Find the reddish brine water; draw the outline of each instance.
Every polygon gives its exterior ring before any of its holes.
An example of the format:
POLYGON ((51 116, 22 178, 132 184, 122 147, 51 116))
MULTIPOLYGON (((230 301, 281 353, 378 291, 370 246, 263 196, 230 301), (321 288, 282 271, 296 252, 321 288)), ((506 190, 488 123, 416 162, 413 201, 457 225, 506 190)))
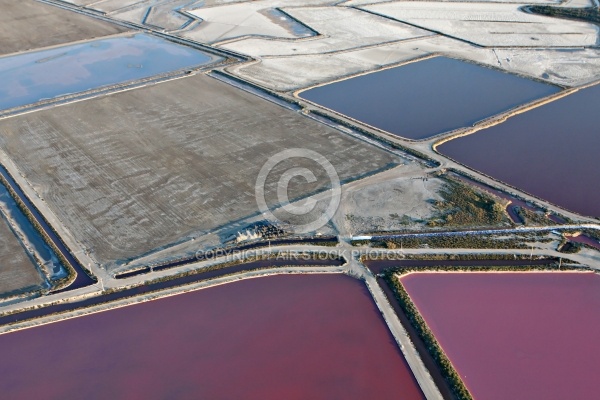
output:
POLYGON ((600 242, 597 240, 591 237, 584 235, 579 235, 575 236, 571 236, 567 235, 568 240, 572 242, 577 243, 585 244, 600 250, 600 242))
POLYGON ((279 276, 242 281, 21 331, 0 336, 0 391, 2 399, 107 399, 111 398, 154 399, 422 399, 423 395, 366 289, 360 282, 342 275, 302 275, 298 276, 279 276))
POLYGON ((587 216, 600 217, 600 188, 597 184, 600 179, 600 170, 597 166, 600 149, 600 113, 597 106, 600 99, 600 85, 596 85, 524 113, 512 117, 502 123, 476 133, 449 141, 438 147, 440 152, 466 165, 567 209, 587 216))
POLYGON ((533 272, 529 273, 417 273, 404 276, 401 281, 447 355, 476 399, 597 399, 600 387, 597 371, 600 360, 600 276, 590 273, 533 272))

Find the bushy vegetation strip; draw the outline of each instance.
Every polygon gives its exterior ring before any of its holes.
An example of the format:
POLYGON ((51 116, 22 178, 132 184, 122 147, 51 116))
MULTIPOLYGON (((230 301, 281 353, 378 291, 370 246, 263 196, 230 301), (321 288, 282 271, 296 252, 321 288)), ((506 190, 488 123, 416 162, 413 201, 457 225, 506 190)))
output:
POLYGON ((511 234, 510 236, 498 234, 482 235, 469 234, 459 235, 455 234, 451 235, 437 235, 425 236, 427 235, 413 236, 408 235, 400 238, 393 238, 369 241, 364 240, 351 242, 354 246, 369 245, 376 247, 391 249, 408 249, 425 248, 470 249, 527 249, 531 247, 526 242, 539 242, 544 243, 553 241, 545 235, 531 234, 522 234, 524 235, 511 234))
POLYGON ((456 398, 460 400, 472 400, 473 398, 460 377, 458 373, 442 349, 438 342, 420 314, 401 283, 393 274, 386 274, 385 279, 387 283, 393 290, 395 296, 401 307, 421 339, 425 343, 426 347, 439 368, 444 378, 448 383, 456 398))
POLYGON ((570 19, 579 20, 600 24, 600 8, 598 7, 575 8, 559 7, 555 7, 544 5, 531 5, 525 7, 525 10, 537 14, 547 16, 570 19))
MULTIPOLYGON (((532 261, 530 255, 522 254, 485 254, 481 253, 473 254, 461 254, 439 253, 437 254, 403 254, 401 261, 485 261, 513 261, 530 260, 532 264, 545 264, 548 260, 555 261, 559 261, 555 257, 537 258, 532 261)), ((378 261, 386 261, 389 259, 385 254, 378 257, 368 256, 361 256, 361 262, 378 261)), ((564 260, 562 262, 568 262, 571 264, 579 264, 576 262, 564 260)), ((401 268, 400 263, 397 268, 401 268)), ((394 262, 399 260, 391 260, 394 262)))

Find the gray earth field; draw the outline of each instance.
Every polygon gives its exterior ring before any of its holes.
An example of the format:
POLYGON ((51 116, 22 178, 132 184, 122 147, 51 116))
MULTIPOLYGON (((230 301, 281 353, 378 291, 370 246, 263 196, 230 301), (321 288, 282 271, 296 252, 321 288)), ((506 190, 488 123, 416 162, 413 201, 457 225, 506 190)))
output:
POLYGON ((442 198, 438 193, 444 184, 441 179, 429 177, 424 169, 415 162, 383 173, 372 179, 347 185, 344 188, 340 207, 333 221, 340 232, 347 235, 352 235, 380 231, 388 231, 408 229, 414 230, 423 229, 425 224, 414 222, 418 220, 428 220, 435 215, 435 209, 431 203, 442 198))
POLYGON ((62 44, 125 32, 124 28, 72 12, 31 0, 0 0, 0 54, 6 54, 62 44))
POLYGON ((23 292, 40 288, 44 282, 41 274, 19 241, 10 228, 5 218, 0 215, 0 297, 9 294, 16 294, 23 292))
MULTIPOLYGON (((12 159, 23 175, 53 212, 96 261, 108 267, 158 248, 183 240, 190 235, 203 233, 258 213, 255 197, 255 182, 261 167, 269 158, 282 150, 301 147, 317 151, 330 160, 343 182, 401 163, 400 158, 291 111, 204 75, 198 75, 152 86, 6 119, 0 122, 0 146, 12 159)), ((321 169, 315 185, 290 185, 290 198, 294 199, 326 187, 325 172, 321 169)), ((267 181, 272 189, 276 182, 267 181)))

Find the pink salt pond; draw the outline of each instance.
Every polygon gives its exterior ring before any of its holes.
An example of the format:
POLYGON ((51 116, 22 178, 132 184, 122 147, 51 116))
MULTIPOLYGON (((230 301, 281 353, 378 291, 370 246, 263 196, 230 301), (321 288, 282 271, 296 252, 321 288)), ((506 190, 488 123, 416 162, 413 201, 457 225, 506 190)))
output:
POLYGON ((423 395, 365 287, 358 281, 342 275, 302 275, 298 276, 279 276, 242 281, 7 334, 0 336, 0 391, 2 399, 108 399, 112 398, 149 399, 422 399, 423 395))
POLYGON ((596 399, 600 390, 600 380, 597 373, 600 362, 600 276, 593 273, 574 272, 460 273, 415 273, 403 276, 400 280, 475 399, 596 399))

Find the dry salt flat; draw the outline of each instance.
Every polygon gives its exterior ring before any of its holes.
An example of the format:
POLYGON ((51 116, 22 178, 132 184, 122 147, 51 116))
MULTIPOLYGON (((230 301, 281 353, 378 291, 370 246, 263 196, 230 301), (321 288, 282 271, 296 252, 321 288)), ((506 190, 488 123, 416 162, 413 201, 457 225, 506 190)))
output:
POLYGON ((352 0, 341 2, 320 0, 284 1, 270 0, 248 1, 216 0, 199 1, 177 0, 167 2, 127 0, 70 0, 74 4, 102 11, 115 18, 165 29, 176 35, 246 54, 255 60, 243 65, 230 67, 228 71, 242 78, 277 91, 290 91, 407 62, 428 55, 439 54, 477 62, 564 86, 579 86, 595 81, 600 74, 600 50, 595 46, 598 42, 598 27, 588 23, 527 14, 519 9, 526 4, 544 4, 568 7, 583 7, 592 5, 592 0, 535 0, 525 3, 516 0, 435 2, 417 1, 352 0))
POLYGON ((223 45, 225 48, 258 57, 271 56, 280 56, 317 55, 332 52, 337 52, 364 47, 433 35, 433 33, 353 8, 337 7, 285 7, 284 11, 295 18, 301 21, 315 31, 319 33, 319 37, 295 41, 271 39, 250 38, 223 45))
POLYGON ((520 10, 521 4, 475 3, 453 2, 416 2, 394 2, 363 6, 361 7, 366 10, 402 21, 458 39, 483 46, 506 47, 570 47, 593 46, 598 42, 598 27, 590 23, 541 16, 525 13, 520 10))
POLYGON ((293 0, 284 2, 272 0, 261 1, 238 3, 212 7, 201 8, 189 11, 189 13, 201 19, 202 23, 197 28, 183 34, 183 36, 206 43, 214 43, 254 35, 264 37, 274 37, 292 39, 312 36, 312 33, 308 32, 300 25, 274 8, 285 5, 286 7, 297 6, 314 6, 331 4, 331 1, 315 0, 293 0))

